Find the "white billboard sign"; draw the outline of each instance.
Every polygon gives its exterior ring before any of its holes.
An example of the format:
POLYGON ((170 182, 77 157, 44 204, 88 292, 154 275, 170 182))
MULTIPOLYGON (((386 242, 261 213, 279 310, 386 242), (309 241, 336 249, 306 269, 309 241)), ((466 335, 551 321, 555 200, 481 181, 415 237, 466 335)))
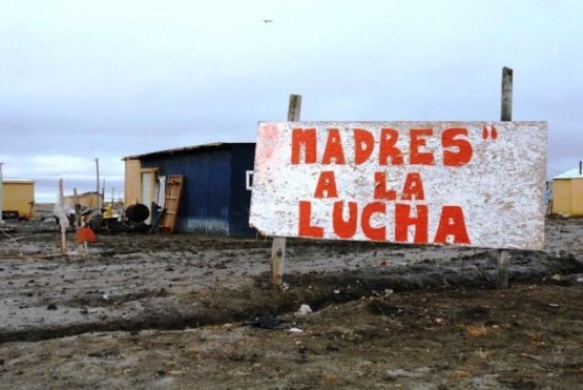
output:
POLYGON ((272 236, 324 239, 357 240, 499 248, 542 249, 544 244, 544 202, 547 136, 547 122, 294 122, 262 123, 258 127, 250 218, 250 224, 264 234, 272 236))

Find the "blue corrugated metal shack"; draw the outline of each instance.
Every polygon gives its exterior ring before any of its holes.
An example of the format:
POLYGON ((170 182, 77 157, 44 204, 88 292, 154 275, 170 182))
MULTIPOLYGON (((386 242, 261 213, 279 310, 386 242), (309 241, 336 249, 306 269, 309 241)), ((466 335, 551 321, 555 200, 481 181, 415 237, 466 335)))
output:
POLYGON ((254 165, 255 143, 215 143, 210 144, 167 150, 134 156, 126 157, 126 182, 128 181, 127 164, 129 160, 139 160, 139 171, 151 170, 159 178, 167 178, 173 175, 183 175, 184 181, 176 227, 176 232, 195 232, 214 235, 225 235, 235 237, 254 237, 257 231, 249 226, 249 217, 252 173, 254 165))

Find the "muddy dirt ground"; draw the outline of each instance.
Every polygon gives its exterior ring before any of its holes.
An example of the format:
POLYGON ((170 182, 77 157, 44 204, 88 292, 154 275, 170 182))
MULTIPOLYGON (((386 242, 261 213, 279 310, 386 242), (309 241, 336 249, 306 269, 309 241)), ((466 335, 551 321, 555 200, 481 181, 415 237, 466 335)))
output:
MULTIPOLYGON (((0 389, 280 389, 574 389, 583 387, 583 220, 574 219, 552 219, 547 222, 545 251, 512 251, 509 290, 495 290, 498 250, 288 240, 283 290, 273 290, 269 283, 270 239, 240 240, 189 235, 101 234, 89 248, 89 257, 59 255, 59 228, 50 223, 9 222, 0 238, 0 389)), ((68 233, 70 252, 75 250, 73 231, 68 233)))

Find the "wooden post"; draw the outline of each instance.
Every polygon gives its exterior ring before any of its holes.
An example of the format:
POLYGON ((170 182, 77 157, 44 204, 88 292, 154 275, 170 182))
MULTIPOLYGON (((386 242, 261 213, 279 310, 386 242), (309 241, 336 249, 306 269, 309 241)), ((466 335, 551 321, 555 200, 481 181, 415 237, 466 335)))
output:
POLYGON ((96 168, 96 188, 97 204, 97 208, 101 208, 100 202, 99 199, 101 191, 100 190, 100 177, 99 166, 99 162, 98 158, 95 158, 96 168))
POLYGON ((498 264, 497 283, 497 289, 507 289, 509 286, 509 270, 510 254, 508 250, 502 249, 499 254, 498 264))
MULTIPOLYGON (((272 246, 272 250, 270 263, 271 267, 271 282, 273 287, 277 288, 281 288, 282 284, 283 270, 284 266, 286 243, 286 237, 274 237, 272 246)), ((288 121, 300 121, 301 103, 301 95, 294 95, 290 95, 288 114, 288 121)))
MULTIPOLYGON (((80 230, 82 226, 81 219, 81 206, 79 202, 77 190, 75 187, 73 190, 74 195, 75 213, 76 219, 75 217, 76 223, 76 237, 79 233, 79 229, 80 230)), ((77 243, 77 250, 80 256, 85 254, 86 245, 85 247, 81 244, 77 243)))
MULTIPOLYGON (((61 250, 62 254, 67 254, 66 233, 66 228, 65 224, 62 223, 61 218, 59 218, 60 222, 61 232, 61 250)), ((59 209, 60 209, 62 213, 65 213, 64 208, 64 196, 63 179, 59 179, 59 209)))
POLYGON ((81 206, 79 202, 77 190, 76 188, 73 189, 74 195, 74 202, 76 221, 76 227, 79 228, 82 226, 81 221, 81 206))
POLYGON ((501 121, 512 121, 512 106, 513 84, 513 70, 509 68, 504 67, 502 71, 501 109, 501 121))
POLYGON ((103 182, 100 195, 99 196, 99 207, 100 209, 104 207, 105 205, 105 189, 106 181, 104 177, 103 182))
MULTIPOLYGON (((513 81, 513 71, 511 68, 503 67, 502 74, 501 101, 501 121, 512 121, 512 103, 513 81)), ((508 250, 502 249, 499 254, 498 264, 497 287, 499 289, 507 289, 509 286, 509 272, 510 254, 508 250)))

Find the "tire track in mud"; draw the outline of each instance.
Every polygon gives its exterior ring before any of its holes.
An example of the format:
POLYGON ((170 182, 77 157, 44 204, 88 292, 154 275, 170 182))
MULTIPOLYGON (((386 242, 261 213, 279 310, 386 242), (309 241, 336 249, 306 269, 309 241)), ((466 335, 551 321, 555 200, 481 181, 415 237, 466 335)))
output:
MULTIPOLYGON (((92 332, 138 332, 144 330, 179 330, 204 326, 246 321, 260 315, 275 316, 295 312, 303 302, 318 310, 333 304, 339 304, 371 296, 382 296, 389 293, 422 290, 452 291, 466 289, 494 289, 496 284, 497 262, 496 250, 462 257, 448 264, 435 264, 430 261, 410 266, 366 268, 331 272, 317 271, 306 273, 292 273, 285 276, 286 285, 282 291, 271 289, 268 283, 269 277, 267 273, 252 277, 255 284, 247 287, 220 290, 210 289, 195 290, 183 295, 172 294, 167 296, 159 291, 117 297, 114 301, 91 306, 91 302, 71 300, 60 304, 69 309, 77 309, 83 305, 106 308, 110 305, 118 305, 133 301, 140 302, 145 309, 133 318, 123 318, 112 316, 105 320, 96 319, 88 322, 57 325, 37 325, 19 329, 0 331, 0 343, 19 341, 29 342, 71 336, 92 332)), ((583 261, 568 253, 552 256, 542 252, 513 251, 510 269, 510 284, 557 284, 565 286, 579 284, 580 276, 583 272, 583 261)))

